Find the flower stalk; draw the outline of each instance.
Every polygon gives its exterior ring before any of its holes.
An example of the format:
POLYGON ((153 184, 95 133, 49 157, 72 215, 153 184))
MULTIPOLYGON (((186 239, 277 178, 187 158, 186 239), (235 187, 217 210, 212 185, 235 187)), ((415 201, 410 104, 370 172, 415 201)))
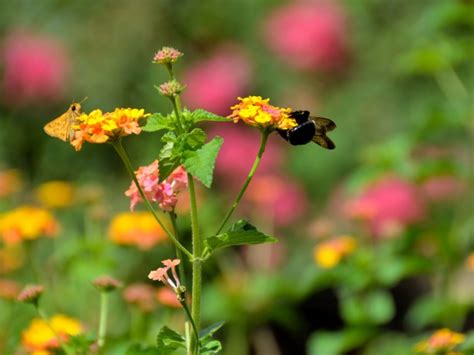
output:
POLYGON ((140 194, 147 208, 152 214, 155 219, 160 226, 165 232, 172 240, 178 249, 180 249, 188 258, 193 259, 193 255, 180 243, 169 229, 161 220, 152 206, 150 202, 146 197, 144 192, 135 174, 134 170, 123 146, 120 140, 118 140, 111 143, 114 148, 124 164, 128 172, 132 178, 135 183, 140 194))
POLYGON ((100 291, 100 315, 99 320, 98 341, 98 345, 100 349, 104 349, 103 348, 105 344, 105 341, 107 329, 108 306, 108 292, 104 291, 100 291))

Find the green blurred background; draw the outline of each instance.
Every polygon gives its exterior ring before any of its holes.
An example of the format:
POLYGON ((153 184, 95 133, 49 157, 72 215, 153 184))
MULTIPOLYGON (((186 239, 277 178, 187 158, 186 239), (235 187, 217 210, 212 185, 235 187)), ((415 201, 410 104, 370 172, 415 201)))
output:
MULTIPOLYGON (((92 185, 101 191, 99 216, 92 218, 89 206, 78 202, 69 208, 53 210, 63 229, 56 239, 27 242, 25 262, 15 270, 3 271, 0 277, 22 283, 41 282, 49 288, 44 304, 49 313, 62 312, 80 319, 93 331, 97 322, 97 309, 82 302, 96 303, 97 298, 89 280, 108 272, 126 283, 146 282, 146 273, 174 251, 167 243, 147 252, 117 245, 107 238, 107 226, 116 213, 127 211, 129 203, 123 194, 129 184, 126 172, 110 147, 88 144, 77 154, 72 147, 45 135, 41 127, 65 111, 70 103, 87 97, 82 110, 138 107, 150 112, 171 112, 170 104, 153 87, 166 80, 166 71, 152 62, 153 54, 164 45, 174 46, 185 54, 176 65, 177 78, 189 86, 183 97, 184 105, 227 115, 238 96, 257 95, 270 98, 273 105, 302 109, 333 119, 339 126, 331 135, 338 148, 328 152, 313 144, 294 148, 275 135, 272 139, 259 176, 240 213, 280 239, 279 247, 239 249, 218 256, 205 270, 204 320, 208 323, 223 319, 228 322, 221 334, 226 354, 409 354, 423 333, 440 326, 466 332, 473 328, 473 266, 466 261, 474 248, 472 202, 474 47, 474 6, 472 1, 355 0, 351 1, 212 0, 202 1, 141 0, 135 1, 12 1, 0 0, 0 128, 0 170, 17 169, 23 178, 22 190, 0 197, 1 213, 26 203, 39 204, 33 189, 50 180, 67 180, 77 189, 92 185), (347 260, 329 269, 315 263, 312 248, 341 234, 354 236, 359 246, 347 260), (364 210, 360 200, 368 199, 380 213, 364 210), (32 275, 29 262, 36 264, 40 275, 32 275)), ((223 204, 230 200, 259 148, 255 132, 228 123, 205 127, 226 139, 211 192, 201 188, 203 230, 210 233, 219 222, 223 204)), ((0 300, 0 353, 11 354, 20 346, 21 331, 35 314, 25 306, 0 300)), ((110 354, 122 354, 131 342, 129 312, 118 294, 112 312, 110 354)), ((156 157, 161 145, 158 135, 145 133, 127 138, 126 145, 135 166, 148 164, 156 157)), ((148 317, 138 340, 142 343, 152 343, 158 327, 181 315, 178 311, 161 308, 148 317)), ((188 217, 178 218, 185 238, 189 237, 188 217)))

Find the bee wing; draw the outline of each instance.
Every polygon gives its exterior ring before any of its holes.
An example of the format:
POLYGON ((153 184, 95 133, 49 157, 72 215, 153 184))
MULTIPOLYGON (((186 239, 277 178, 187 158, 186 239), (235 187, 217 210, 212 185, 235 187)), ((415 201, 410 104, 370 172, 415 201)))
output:
POLYGON ((51 136, 59 139, 66 142, 69 136, 69 129, 71 124, 68 112, 46 124, 44 128, 45 133, 51 136))
POLYGON ((331 150, 335 149, 335 144, 330 138, 323 134, 317 134, 313 136, 312 141, 321 146, 324 148, 331 150))
POLYGON ((316 117, 312 116, 311 118, 315 123, 317 130, 323 131, 326 132, 334 130, 336 127, 336 126, 335 122, 327 118, 320 117, 316 117))

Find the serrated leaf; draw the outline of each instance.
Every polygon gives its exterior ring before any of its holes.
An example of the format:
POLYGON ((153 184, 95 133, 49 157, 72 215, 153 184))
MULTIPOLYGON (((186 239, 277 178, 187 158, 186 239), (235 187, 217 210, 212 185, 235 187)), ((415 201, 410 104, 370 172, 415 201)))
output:
POLYGON ((244 220, 239 220, 226 232, 215 236, 209 237, 204 242, 209 251, 211 252, 217 249, 233 246, 251 244, 272 243, 277 241, 277 239, 271 236, 265 234, 259 231, 250 223, 244 220))
POLYGON ((162 130, 166 129, 167 130, 173 130, 174 128, 174 116, 172 115, 166 115, 166 116, 160 113, 155 113, 148 118, 147 121, 146 125, 142 127, 142 130, 148 132, 153 132, 162 130))
POLYGON ((178 333, 164 325, 161 329, 157 337, 157 347, 158 345, 157 354, 160 355, 167 355, 172 354, 176 350, 180 348, 186 348, 185 338, 178 333))
POLYGON ((199 339, 201 340, 207 337, 212 337, 214 333, 218 331, 225 323, 225 321, 219 321, 203 329, 199 332, 199 339))
POLYGON ((185 151, 183 164, 187 171, 200 180, 208 189, 212 184, 215 161, 219 151, 223 143, 223 139, 220 137, 216 137, 196 151, 185 151))
POLYGON ((192 119, 195 123, 204 121, 221 122, 232 122, 232 120, 228 118, 220 116, 202 109, 197 109, 191 113, 191 117, 192 119))

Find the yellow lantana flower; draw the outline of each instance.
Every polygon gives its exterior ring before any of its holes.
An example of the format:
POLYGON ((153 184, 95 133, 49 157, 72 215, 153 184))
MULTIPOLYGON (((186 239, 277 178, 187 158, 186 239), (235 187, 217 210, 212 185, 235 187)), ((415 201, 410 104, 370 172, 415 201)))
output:
POLYGON ((36 188, 35 193, 37 200, 44 206, 50 208, 62 208, 70 206, 74 200, 75 191, 74 186, 70 183, 63 181, 50 181, 40 185, 36 188))
POLYGON ((41 354, 52 355, 55 351, 49 351, 59 348, 60 346, 59 340, 66 341, 71 336, 79 335, 84 329, 80 322, 77 320, 61 314, 57 314, 51 318, 47 324, 43 319, 36 318, 32 320, 28 328, 22 332, 22 344, 27 350, 36 355, 41 354))
POLYGON ((286 130, 297 126, 295 119, 288 117, 292 110, 289 108, 282 108, 271 105, 268 98, 264 99, 260 96, 250 96, 243 98, 239 97, 238 99, 240 103, 231 107, 232 114, 227 117, 232 118, 236 123, 240 120, 249 125, 261 128, 269 128, 286 130))
POLYGON ((83 113, 77 118, 73 128, 75 132, 74 137, 71 143, 77 151, 81 149, 84 141, 91 143, 102 143, 132 134, 139 134, 141 130, 138 120, 148 117, 150 114, 145 114, 144 109, 126 108, 117 108, 112 112, 104 113, 98 109, 94 110, 88 114, 83 113))
POLYGON ((351 254, 355 249, 357 245, 356 241, 353 237, 349 236, 341 236, 321 243, 317 245, 314 251, 314 257, 316 264, 325 269, 329 269, 334 267, 346 256, 351 254))
POLYGON ((163 229, 159 226, 151 213, 145 212, 123 212, 114 217, 109 227, 108 233, 111 240, 118 244, 123 245, 135 246, 143 250, 147 250, 166 239, 166 234, 163 229))
POLYGON ((15 244, 22 240, 31 240, 36 239, 42 236, 54 237, 59 228, 58 222, 48 210, 41 208, 26 205, 17 208, 9 212, 0 215, 0 235, 6 244, 15 244))
POLYGON ((458 333, 446 328, 444 328, 436 331, 427 339, 418 343, 415 347, 415 351, 420 354, 439 354, 443 353, 450 354, 456 354, 450 351, 455 349, 457 345, 462 344, 464 341, 465 337, 462 333, 458 333))

